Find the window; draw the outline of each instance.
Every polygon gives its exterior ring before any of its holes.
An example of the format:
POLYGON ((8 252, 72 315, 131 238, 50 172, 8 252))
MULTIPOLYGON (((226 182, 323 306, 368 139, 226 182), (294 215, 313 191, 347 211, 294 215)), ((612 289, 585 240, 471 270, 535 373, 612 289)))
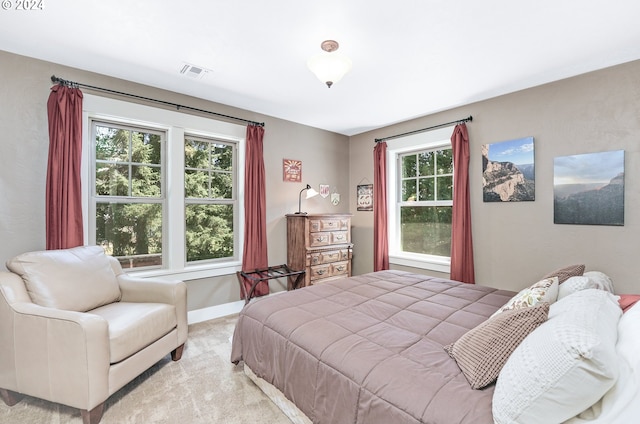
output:
POLYGON ((202 138, 187 136, 185 140, 185 205, 186 227, 186 246, 187 262, 234 257, 234 240, 233 229, 235 202, 235 157, 233 144, 202 138))
POLYGON ((433 270, 441 272, 449 272, 450 259, 453 194, 453 159, 450 139, 453 128, 445 128, 437 130, 413 135, 388 141, 387 164, 388 173, 389 249, 390 263, 433 270))
POLYGON ((441 149, 425 150, 414 153, 399 155, 399 180, 401 187, 397 204, 399 208, 401 251, 422 254, 449 257, 451 247, 451 226, 453 190, 453 164, 451 147, 441 149))
POLYGON ((106 252, 116 257, 127 271, 142 276, 165 276, 184 280, 232 274, 240 269, 244 231, 239 223, 243 222, 244 146, 247 126, 85 94, 83 104, 85 125, 83 129, 83 174, 85 243, 102 245, 106 252))
POLYGON ((95 240, 107 253, 116 257, 124 268, 162 265, 162 226, 164 197, 162 163, 165 134, 141 128, 130 127, 104 122, 92 122, 93 153, 95 151, 94 172, 95 240))

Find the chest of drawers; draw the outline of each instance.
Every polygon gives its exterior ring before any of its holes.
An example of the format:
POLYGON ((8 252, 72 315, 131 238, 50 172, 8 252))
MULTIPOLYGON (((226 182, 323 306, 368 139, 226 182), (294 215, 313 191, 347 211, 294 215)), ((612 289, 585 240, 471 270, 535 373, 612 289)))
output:
POLYGON ((343 277, 351 276, 352 245, 351 240, 351 214, 288 214, 287 219, 287 266, 294 270, 305 270, 304 286, 316 284, 343 277))

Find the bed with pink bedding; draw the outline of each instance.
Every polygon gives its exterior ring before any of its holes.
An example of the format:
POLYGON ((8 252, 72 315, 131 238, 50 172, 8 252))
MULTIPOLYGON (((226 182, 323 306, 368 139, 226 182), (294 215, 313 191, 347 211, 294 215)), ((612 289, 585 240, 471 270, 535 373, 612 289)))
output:
POLYGON ((633 306, 623 315, 610 278, 596 271, 583 273, 585 265, 545 278, 518 293, 399 271, 383 271, 347 278, 251 301, 240 313, 233 338, 231 362, 243 364, 246 373, 296 423, 341 424, 456 423, 483 424, 534 423, 609 424, 634 422, 640 414, 640 325, 640 306, 633 306), (494 323, 533 313, 534 309, 544 310, 544 318, 512 344, 515 327, 497 334, 494 323), (500 361, 489 384, 473 389, 474 374, 500 361), (481 331, 480 345, 474 337, 481 331), (526 304, 535 298, 538 305, 526 304), (508 352, 502 348, 512 342, 508 352))
POLYGON ((232 362, 242 361, 259 377, 276 387, 314 423, 448 423, 492 423, 491 402, 493 387, 473 391, 455 361, 442 348, 486 319, 512 297, 514 293, 425 276, 394 271, 383 271, 335 281, 258 300, 247 305, 240 315, 233 340, 232 362))

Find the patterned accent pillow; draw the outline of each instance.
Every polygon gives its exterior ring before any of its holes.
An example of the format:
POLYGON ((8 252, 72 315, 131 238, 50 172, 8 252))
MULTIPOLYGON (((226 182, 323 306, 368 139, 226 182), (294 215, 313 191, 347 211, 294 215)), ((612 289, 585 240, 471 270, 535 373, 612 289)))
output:
POLYGON ((494 382, 510 355, 527 336, 547 319, 549 308, 549 303, 540 303, 533 307, 506 311, 493 318, 491 318, 465 333, 460 339, 444 348, 447 352, 457 363, 473 389, 480 389, 494 382))
POLYGON ((582 276, 585 270, 585 264, 580 264, 578 265, 572 265, 562 268, 561 268, 549 273, 542 277, 544 279, 554 277, 558 277, 559 283, 560 285, 565 281, 571 277, 576 276, 582 276))
POLYGON ((541 302, 546 302, 550 304, 554 303, 558 297, 558 290, 559 284, 557 276, 541 280, 529 287, 522 290, 512 298, 504 305, 494 313, 491 317, 492 318, 505 311, 509 310, 526 308, 534 306, 541 302))

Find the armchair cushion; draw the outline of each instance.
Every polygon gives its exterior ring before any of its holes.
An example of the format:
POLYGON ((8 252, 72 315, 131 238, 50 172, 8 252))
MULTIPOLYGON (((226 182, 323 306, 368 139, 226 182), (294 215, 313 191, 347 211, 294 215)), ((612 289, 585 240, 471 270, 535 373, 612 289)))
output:
POLYGON ((24 253, 8 261, 6 265, 9 270, 21 276, 33 302, 41 306, 73 311, 84 312, 120 300, 121 294, 119 286, 108 257, 100 246, 81 246, 76 248, 24 253))
POLYGON ((146 347, 170 332, 177 326, 175 305, 156 303, 139 303, 117 302, 109 304, 88 312, 102 317, 108 322, 110 349, 110 363, 114 364, 123 360, 146 347))

